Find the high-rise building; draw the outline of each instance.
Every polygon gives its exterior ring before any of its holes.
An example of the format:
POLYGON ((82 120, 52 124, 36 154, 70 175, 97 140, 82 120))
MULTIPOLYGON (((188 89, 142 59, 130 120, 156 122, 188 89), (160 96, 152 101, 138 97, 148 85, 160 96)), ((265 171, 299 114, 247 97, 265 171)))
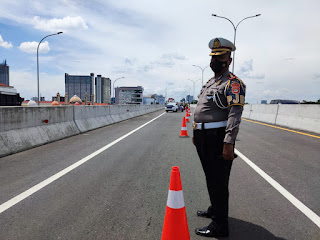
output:
POLYGON ((69 94, 68 95, 69 100, 75 95, 77 95, 83 102, 85 99, 85 95, 87 92, 88 96, 88 101, 91 101, 91 95, 94 94, 94 73, 92 73, 88 76, 76 75, 70 75, 67 73, 65 73, 65 92, 69 94))
POLYGON ((152 96, 155 100, 155 103, 158 104, 165 104, 165 97, 162 95, 153 94, 152 96))
POLYGON ((95 97, 96 103, 106 103, 110 104, 111 102, 111 80, 108 78, 102 77, 101 75, 97 75, 97 76, 95 79, 95 97))
POLYGON ((143 104, 143 90, 142 86, 139 86, 135 87, 119 87, 115 88, 115 103, 118 104, 143 104))
POLYGON ((186 102, 191 103, 193 100, 193 96, 189 95, 187 95, 186 98, 186 102))
POLYGON ((0 83, 4 84, 8 86, 10 86, 9 81, 9 67, 6 62, 6 60, 1 64, 0 65, 0 83))

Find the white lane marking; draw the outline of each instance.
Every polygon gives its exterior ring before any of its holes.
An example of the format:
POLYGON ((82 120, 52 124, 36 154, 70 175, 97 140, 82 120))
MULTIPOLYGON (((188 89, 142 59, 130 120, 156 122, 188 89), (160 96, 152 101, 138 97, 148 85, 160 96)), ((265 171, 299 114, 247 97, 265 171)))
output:
POLYGON ((235 153, 239 156, 251 167, 261 176, 270 184, 277 190, 288 200, 297 208, 303 213, 313 222, 320 228, 320 217, 305 205, 295 197, 267 174, 245 156, 236 149, 235 148, 235 153))
POLYGON ((128 133, 112 142, 96 151, 84 158, 73 164, 61 171, 57 173, 45 180, 25 191, 15 197, 0 205, 0 214, 13 206, 43 188, 56 180, 60 178, 74 169, 78 167, 109 148, 127 137, 155 120, 165 114, 166 113, 164 113, 160 115, 151 120, 137 128, 128 133))

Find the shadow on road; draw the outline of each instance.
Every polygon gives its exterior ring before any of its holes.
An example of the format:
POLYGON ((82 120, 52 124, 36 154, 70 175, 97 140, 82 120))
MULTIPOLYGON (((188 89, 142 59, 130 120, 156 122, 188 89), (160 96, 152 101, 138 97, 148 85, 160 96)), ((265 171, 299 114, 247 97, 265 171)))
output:
POLYGON ((250 240, 285 240, 284 238, 280 238, 275 236, 270 232, 264 228, 255 224, 241 220, 233 218, 229 218, 229 226, 230 234, 229 238, 222 238, 220 239, 250 240))

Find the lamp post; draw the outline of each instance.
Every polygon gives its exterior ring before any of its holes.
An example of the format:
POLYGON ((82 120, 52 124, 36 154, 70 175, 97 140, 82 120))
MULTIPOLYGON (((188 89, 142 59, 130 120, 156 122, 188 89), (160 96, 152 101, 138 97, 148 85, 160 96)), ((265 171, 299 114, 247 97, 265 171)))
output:
POLYGON ((37 49, 37 84, 38 100, 38 106, 40 106, 40 99, 39 84, 39 56, 38 51, 39 53, 39 47, 42 41, 46 38, 50 36, 57 35, 62 33, 64 32, 59 32, 57 33, 48 35, 43 38, 39 43, 37 49))
POLYGON ((193 97, 194 99, 192 100, 195 100, 195 95, 194 97, 195 91, 195 82, 199 81, 201 79, 195 80, 187 79, 192 82, 193 82, 193 97))
POLYGON ((115 79, 113 83, 113 87, 114 97, 114 105, 115 103, 115 90, 114 85, 116 81, 120 79, 124 78, 126 77, 121 77, 116 79, 115 79))
POLYGON ((204 70, 208 67, 210 66, 207 66, 203 68, 199 66, 195 65, 192 65, 192 66, 200 68, 202 72, 202 87, 203 85, 203 78, 204 70))
MULTIPOLYGON (((236 31, 240 23, 249 18, 252 18, 260 16, 262 14, 255 14, 257 15, 247 17, 243 19, 235 26, 233 22, 229 19, 225 17, 216 15, 217 14, 212 14, 212 16, 220 18, 223 18, 229 21, 232 25, 234 29, 234 44, 235 46, 236 36, 236 31)), ((235 50, 233 53, 233 61, 232 72, 234 72, 235 55, 235 50)))

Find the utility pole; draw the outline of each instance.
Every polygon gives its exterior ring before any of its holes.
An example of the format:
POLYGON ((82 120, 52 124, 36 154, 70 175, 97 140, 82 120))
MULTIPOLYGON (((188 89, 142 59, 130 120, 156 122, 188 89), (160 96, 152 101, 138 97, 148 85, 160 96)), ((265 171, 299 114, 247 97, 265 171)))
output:
POLYGON ((38 100, 38 106, 40 106, 40 99, 39 84, 39 56, 38 51, 39 53, 39 47, 42 41, 46 38, 51 36, 58 35, 64 32, 59 32, 57 33, 48 35, 41 39, 41 40, 38 45, 37 50, 37 84, 38 100))

